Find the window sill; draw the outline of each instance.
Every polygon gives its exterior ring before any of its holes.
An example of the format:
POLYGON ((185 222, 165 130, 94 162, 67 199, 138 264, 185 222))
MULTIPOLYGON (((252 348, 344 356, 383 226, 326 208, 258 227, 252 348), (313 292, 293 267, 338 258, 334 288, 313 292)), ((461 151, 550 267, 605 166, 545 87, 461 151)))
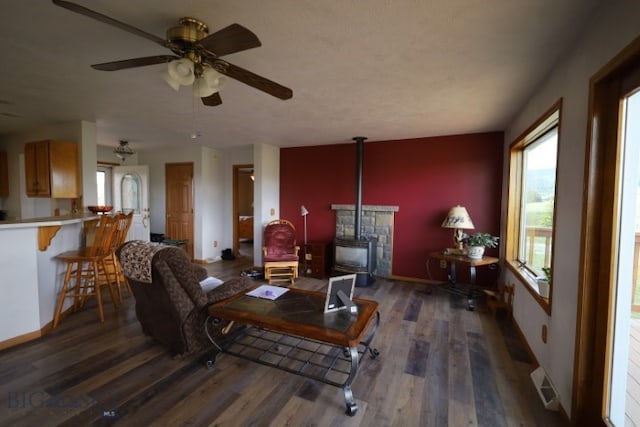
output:
POLYGON ((518 264, 510 260, 506 260, 506 266, 524 285, 524 286, 548 315, 551 315, 551 303, 550 298, 545 298, 540 295, 538 285, 535 279, 531 276, 527 270, 518 266, 518 264))

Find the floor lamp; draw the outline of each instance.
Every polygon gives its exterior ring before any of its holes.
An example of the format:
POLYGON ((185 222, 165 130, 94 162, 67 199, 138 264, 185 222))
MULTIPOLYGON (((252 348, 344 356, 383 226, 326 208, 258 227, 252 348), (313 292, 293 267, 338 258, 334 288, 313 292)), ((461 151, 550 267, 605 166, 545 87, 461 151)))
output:
POLYGON ((301 204, 300 213, 302 217, 303 215, 304 229, 304 268, 305 274, 306 274, 310 273, 310 269, 307 266, 307 262, 310 258, 311 256, 312 255, 307 253, 307 216, 309 212, 305 206, 301 204))
POLYGON ((305 206, 303 204, 300 209, 300 213, 302 217, 303 215, 304 225, 304 243, 306 246, 307 242, 307 216, 309 213, 309 212, 305 206))

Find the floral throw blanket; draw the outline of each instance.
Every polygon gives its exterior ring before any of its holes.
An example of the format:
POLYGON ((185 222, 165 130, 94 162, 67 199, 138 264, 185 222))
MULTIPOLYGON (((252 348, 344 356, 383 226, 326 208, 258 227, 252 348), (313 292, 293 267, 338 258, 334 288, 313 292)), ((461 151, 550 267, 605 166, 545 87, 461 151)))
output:
POLYGON ((120 260, 123 272, 126 277, 142 282, 148 283, 152 283, 152 268, 151 264, 154 254, 160 250, 169 248, 170 246, 142 241, 131 241, 126 244, 120 252, 120 260))

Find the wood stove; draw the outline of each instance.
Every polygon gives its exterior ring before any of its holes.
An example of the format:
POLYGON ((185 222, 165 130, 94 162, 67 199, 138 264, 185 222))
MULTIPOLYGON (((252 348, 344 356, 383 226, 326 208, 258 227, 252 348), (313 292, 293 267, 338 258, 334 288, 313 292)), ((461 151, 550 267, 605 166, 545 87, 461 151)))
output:
POLYGON ((361 287, 368 286, 375 280, 373 274, 376 269, 376 253, 377 239, 357 239, 336 238, 334 241, 334 271, 344 273, 354 273, 357 275, 356 280, 356 286, 361 287))
POLYGON ((376 255, 377 239, 373 238, 362 238, 361 234, 362 204, 362 172, 364 152, 364 141, 367 137, 354 137, 357 149, 356 180, 356 194, 354 226, 354 239, 342 238, 336 238, 334 241, 334 271, 338 272, 353 273, 357 273, 356 286, 361 287, 367 286, 374 282, 374 275, 376 268, 376 255))

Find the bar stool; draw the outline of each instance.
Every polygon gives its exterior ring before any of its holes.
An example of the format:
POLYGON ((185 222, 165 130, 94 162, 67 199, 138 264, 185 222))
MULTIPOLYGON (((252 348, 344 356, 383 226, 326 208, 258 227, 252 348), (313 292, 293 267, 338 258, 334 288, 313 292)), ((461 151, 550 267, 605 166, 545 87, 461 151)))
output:
POLYGON ((65 252, 56 256, 56 258, 66 263, 66 269, 64 281, 58 299, 53 321, 53 328, 58 327, 65 297, 74 299, 73 308, 74 312, 83 305, 88 297, 95 296, 100 320, 104 323, 104 316, 102 302, 102 286, 107 285, 113 304, 117 307, 116 295, 113 288, 115 280, 111 280, 106 265, 106 259, 111 253, 111 243, 116 230, 116 216, 102 215, 99 220, 95 229, 88 232, 95 231, 93 243, 78 250, 65 252))
POLYGON ((119 302, 123 302, 122 289, 123 282, 131 296, 132 294, 132 290, 127 280, 122 271, 121 265, 116 255, 116 250, 125 243, 128 232, 131 226, 134 212, 132 209, 128 215, 120 212, 116 215, 115 230, 111 245, 110 254, 105 260, 106 266, 110 276, 114 278, 118 293, 118 298, 119 302))

